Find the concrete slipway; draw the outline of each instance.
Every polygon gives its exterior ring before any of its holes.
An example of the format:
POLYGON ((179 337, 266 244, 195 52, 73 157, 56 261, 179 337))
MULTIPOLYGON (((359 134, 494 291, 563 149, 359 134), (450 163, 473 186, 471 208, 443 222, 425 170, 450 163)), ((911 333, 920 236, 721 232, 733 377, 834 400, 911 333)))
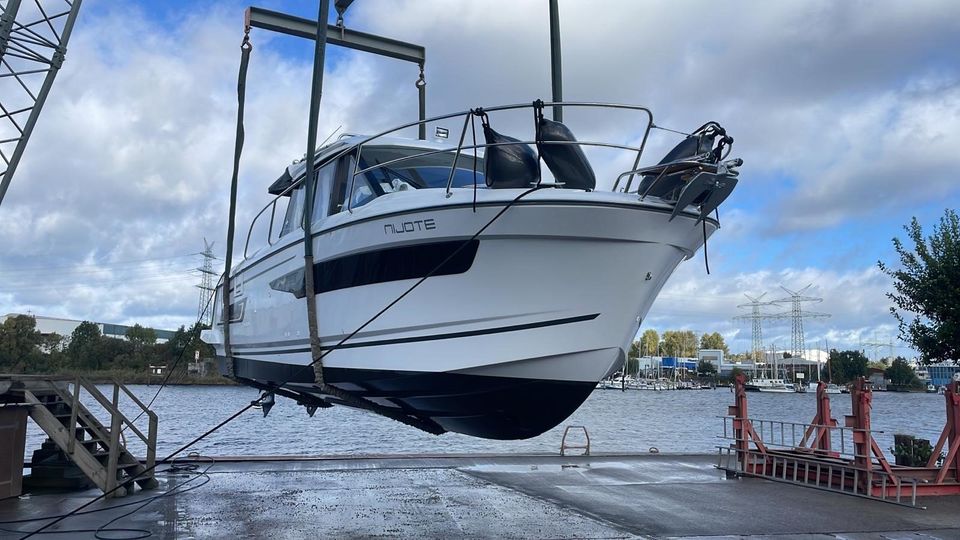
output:
MULTIPOLYGON (((459 538, 760 538, 825 540, 830 539, 960 539, 960 497, 925 499, 926 511, 758 479, 729 479, 714 467, 714 456, 662 455, 569 457, 516 455, 478 456, 395 456, 391 457, 219 459, 209 470, 210 481, 195 490, 159 499, 139 511, 114 523, 112 527, 149 530, 154 538, 358 538, 374 537, 459 538)), ((100 494, 93 490, 61 494, 37 494, 0 502, 0 522, 67 512, 100 494)), ((72 517, 54 526, 59 531, 94 529, 135 507, 128 507, 72 517)), ((179 484, 186 477, 160 474, 160 490, 140 492, 126 498, 96 502, 94 509, 145 499, 179 484)), ((44 522, 2 524, 1 538, 15 538, 44 522)), ((92 533, 67 532, 42 538, 92 537, 92 533)), ((107 532, 106 538, 129 538, 133 533, 107 532)))

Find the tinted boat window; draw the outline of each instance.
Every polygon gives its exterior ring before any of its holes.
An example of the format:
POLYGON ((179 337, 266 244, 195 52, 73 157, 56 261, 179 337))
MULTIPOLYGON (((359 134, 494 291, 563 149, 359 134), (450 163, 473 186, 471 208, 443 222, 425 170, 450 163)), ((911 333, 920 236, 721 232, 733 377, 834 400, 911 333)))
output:
POLYGON ((317 181, 313 209, 313 221, 315 222, 328 216, 329 206, 329 202, 338 171, 337 162, 335 161, 326 164, 318 170, 317 181))
MULTIPOLYGON (((451 166, 455 155, 454 151, 425 155, 418 155, 432 150, 427 148, 392 146, 372 146, 363 148, 361 155, 361 165, 364 169, 385 163, 389 164, 371 170, 368 174, 371 180, 378 183, 384 192, 397 191, 396 186, 404 183, 415 189, 432 188, 446 188, 451 166), (403 157, 409 158, 391 163, 387 163, 403 157)), ((472 152, 462 152, 457 162, 457 168, 453 181, 452 187, 471 187, 474 182, 474 160, 472 152)), ((478 187, 485 188, 484 166, 483 157, 476 159, 476 180, 478 187)))
POLYGON ((302 222, 305 194, 305 186, 302 184, 291 192, 290 199, 279 236, 283 236, 294 230, 302 228, 302 222))

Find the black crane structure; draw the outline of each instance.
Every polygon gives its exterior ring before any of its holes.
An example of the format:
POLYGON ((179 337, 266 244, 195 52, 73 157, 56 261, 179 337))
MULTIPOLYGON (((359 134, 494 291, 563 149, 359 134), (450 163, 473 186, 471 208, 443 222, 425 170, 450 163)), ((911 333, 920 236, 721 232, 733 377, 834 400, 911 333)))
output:
POLYGON ((82 0, 8 0, 0 5, 0 200, 1 204, 19 164, 55 78, 65 59, 66 47, 75 23, 82 0))

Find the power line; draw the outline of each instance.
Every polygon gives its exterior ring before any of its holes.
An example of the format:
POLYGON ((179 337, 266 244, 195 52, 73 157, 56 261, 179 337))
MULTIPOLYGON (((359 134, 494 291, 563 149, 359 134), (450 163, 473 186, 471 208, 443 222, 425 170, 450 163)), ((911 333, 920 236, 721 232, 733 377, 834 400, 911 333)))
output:
POLYGON ((166 261, 172 263, 177 259, 195 256, 195 254, 178 255, 130 260, 96 262, 55 265, 46 264, 42 266, 34 267, 23 267, 0 269, 0 275, 22 273, 31 273, 49 271, 56 271, 59 273, 77 273, 94 272, 106 270, 123 266, 152 266, 152 265, 141 264, 159 261, 166 261))

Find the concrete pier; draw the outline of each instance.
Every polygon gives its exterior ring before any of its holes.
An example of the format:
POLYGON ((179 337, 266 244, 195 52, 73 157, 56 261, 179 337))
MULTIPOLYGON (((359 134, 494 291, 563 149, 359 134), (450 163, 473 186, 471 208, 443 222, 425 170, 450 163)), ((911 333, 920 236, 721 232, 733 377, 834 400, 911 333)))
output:
MULTIPOLYGON (((571 457, 515 455, 478 456, 388 456, 345 458, 296 458, 220 459, 209 470, 210 481, 197 489, 156 500, 139 511, 114 523, 111 527, 149 530, 155 538, 361 538, 369 537, 466 538, 756 538, 829 540, 960 539, 960 496, 923 499, 926 511, 759 479, 729 479, 714 467, 715 456, 657 455, 571 457)), ((137 506, 115 506, 149 499, 187 478, 173 474, 158 474, 160 488, 115 500, 98 502, 89 509, 115 507, 106 511, 71 517, 54 527, 64 533, 43 538, 92 538, 92 531, 137 506)), ((35 495, 0 501, 0 522, 65 513, 100 494, 94 491, 35 495)), ((16 538, 45 522, 0 524, 0 538, 16 538)), ((105 533, 126 538, 130 533, 105 533)))

